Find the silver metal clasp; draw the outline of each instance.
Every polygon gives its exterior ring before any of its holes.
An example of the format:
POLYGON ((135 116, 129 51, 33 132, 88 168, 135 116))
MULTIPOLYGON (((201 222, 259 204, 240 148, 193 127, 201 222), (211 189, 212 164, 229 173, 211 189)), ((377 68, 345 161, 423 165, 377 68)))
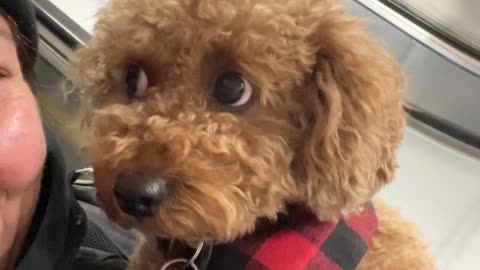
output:
POLYGON ((94 171, 92 167, 88 167, 86 168, 85 168, 74 171, 74 183, 77 185, 90 186, 94 185, 94 174, 93 176, 94 171))
MULTIPOLYGON (((163 264, 160 270, 168 270, 169 267, 176 264, 184 264, 183 269, 185 269, 190 266, 195 270, 199 270, 198 266, 195 264, 195 260, 197 259, 201 252, 203 248, 205 242, 201 242, 197 247, 197 248, 193 256, 189 259, 183 258, 179 258, 170 260, 163 264)), ((171 251, 174 241, 175 240, 172 240, 169 245, 169 251, 171 251)))

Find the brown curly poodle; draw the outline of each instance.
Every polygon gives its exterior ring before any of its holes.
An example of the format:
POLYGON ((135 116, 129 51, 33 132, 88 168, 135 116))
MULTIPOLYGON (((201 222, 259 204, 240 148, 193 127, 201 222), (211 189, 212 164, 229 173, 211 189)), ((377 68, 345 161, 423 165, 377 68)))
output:
POLYGON ((163 261, 159 248, 152 241, 159 237, 181 240, 193 246, 202 241, 229 243, 255 231, 258 220, 265 218, 273 220, 290 204, 302 205, 312 211, 320 221, 336 222, 340 214, 346 217, 360 209, 367 202, 373 200, 379 225, 373 241, 357 269, 435 269, 414 228, 386 205, 373 197, 378 190, 393 179, 396 166, 395 151, 401 140, 406 120, 402 101, 403 76, 395 60, 335 1, 323 0, 111 0, 100 13, 93 37, 84 48, 80 49, 72 61, 71 80, 85 93, 86 109, 85 123, 89 134, 86 149, 94 168, 99 198, 110 218, 118 223, 140 229, 145 234, 147 241, 132 263, 131 269, 159 269, 163 261))

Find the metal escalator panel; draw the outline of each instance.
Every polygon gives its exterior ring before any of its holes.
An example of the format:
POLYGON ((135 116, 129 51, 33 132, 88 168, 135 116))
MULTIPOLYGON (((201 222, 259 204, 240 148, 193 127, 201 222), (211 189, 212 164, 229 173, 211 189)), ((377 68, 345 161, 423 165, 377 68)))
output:
POLYGON ((412 117, 470 146, 480 149, 480 109, 479 105, 480 95, 480 57, 476 56, 480 50, 480 30, 476 31, 480 21, 480 16, 476 16, 475 12, 480 14, 480 1, 462 0, 349 0, 350 4, 358 15, 366 15, 373 18, 377 26, 374 32, 379 39, 386 43, 401 65, 408 82, 405 97, 412 117), (469 9, 464 7, 470 3, 469 9), (460 13, 462 8, 465 13, 460 13))
POLYGON ((82 134, 79 131, 79 93, 74 93, 68 94, 64 91, 65 75, 68 69, 68 61, 75 47, 78 47, 82 41, 83 32, 75 32, 74 24, 69 21, 67 17, 47 1, 38 0, 34 2, 36 8, 37 18, 37 24, 39 32, 39 55, 35 67, 35 79, 32 86, 38 102, 43 121, 47 125, 52 129, 63 152, 67 170, 71 171, 85 166, 85 161, 81 151, 82 134))
POLYGON ((396 9, 428 28, 433 32, 457 47, 463 50, 476 58, 480 58, 480 1, 476 0, 385 0, 381 0, 386 4, 396 9))

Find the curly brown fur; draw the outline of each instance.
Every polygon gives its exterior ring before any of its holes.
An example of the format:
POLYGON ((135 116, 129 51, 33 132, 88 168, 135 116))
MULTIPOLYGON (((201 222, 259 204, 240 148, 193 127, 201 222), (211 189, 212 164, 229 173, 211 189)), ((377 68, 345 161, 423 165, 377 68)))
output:
MULTIPOLYGON (((133 224, 147 235, 166 236, 193 242, 206 239, 217 242, 230 242, 255 229, 255 221, 261 217, 273 218, 289 203, 299 203, 311 208, 321 220, 334 220, 339 213, 347 214, 355 211, 384 185, 392 180, 395 169, 395 151, 401 140, 405 119, 402 96, 403 80, 399 67, 392 57, 357 24, 357 19, 350 17, 340 5, 328 0, 162 0, 113 0, 100 12, 94 35, 85 48, 79 50, 73 62, 72 78, 85 93, 88 111, 85 121, 91 133, 87 146, 87 153, 95 169, 99 197, 110 217, 119 222, 126 219, 113 198, 112 191, 115 180, 121 171, 135 169, 151 175, 168 176, 173 186, 165 203, 152 218, 133 224), (212 97, 213 82, 222 71, 232 69, 239 72, 254 86, 254 98, 248 105, 236 110, 218 103, 212 97), (128 99, 123 75, 129 63, 137 63, 147 71, 150 84, 146 98, 128 99)), ((380 224, 380 245, 391 236, 401 244, 397 247, 386 246, 393 252, 401 250, 417 240, 400 225, 380 224)), ((391 251, 374 248, 367 257, 383 256, 391 251)), ((401 222, 382 218, 380 210, 380 222, 401 222)), ((382 261, 370 259, 382 268, 382 261)), ((418 261, 426 256, 419 250, 418 261)), ((412 257, 409 266, 417 259, 412 257)))
POLYGON ((431 257, 425 254, 427 247, 418 237, 417 228, 403 219, 398 211, 390 208, 386 203, 379 199, 375 199, 374 202, 379 220, 379 227, 373 242, 364 258, 358 267, 358 270, 382 270, 386 269, 391 270, 426 269, 436 269, 431 257))

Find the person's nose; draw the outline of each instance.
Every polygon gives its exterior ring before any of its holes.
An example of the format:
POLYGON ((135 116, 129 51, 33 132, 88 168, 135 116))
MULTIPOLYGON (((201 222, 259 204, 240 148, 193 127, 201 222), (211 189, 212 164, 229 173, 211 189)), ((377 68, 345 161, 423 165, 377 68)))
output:
POLYGON ((121 210, 132 217, 141 218, 153 217, 156 211, 166 199, 167 193, 167 179, 160 177, 146 177, 139 173, 126 171, 120 174, 114 186, 114 195, 121 210))

